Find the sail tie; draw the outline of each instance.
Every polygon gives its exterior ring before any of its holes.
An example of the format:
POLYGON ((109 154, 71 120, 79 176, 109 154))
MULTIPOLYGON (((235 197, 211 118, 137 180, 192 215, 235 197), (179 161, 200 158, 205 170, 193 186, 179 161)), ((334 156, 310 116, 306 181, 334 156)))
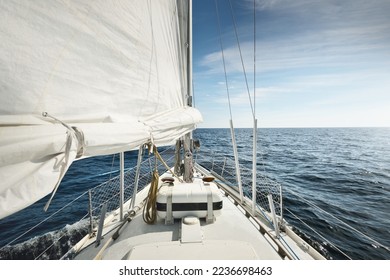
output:
POLYGON ((78 128, 74 126, 70 126, 64 122, 52 116, 46 112, 43 112, 41 116, 50 118, 57 122, 61 123, 67 130, 67 136, 65 144, 65 150, 63 162, 61 163, 60 174, 58 178, 57 182, 53 189, 51 196, 49 200, 45 205, 44 209, 46 212, 58 188, 60 183, 66 172, 70 164, 69 161, 73 140, 76 139, 77 141, 77 150, 75 158, 80 158, 84 154, 85 148, 85 142, 84 133, 78 128))
POLYGON ((77 151, 76 158, 80 158, 84 153, 86 145, 85 144, 85 139, 84 134, 82 130, 74 126, 71 126, 60 120, 51 115, 46 112, 41 113, 44 117, 48 117, 61 124, 66 128, 68 129, 68 133, 74 138, 77 140, 77 151))

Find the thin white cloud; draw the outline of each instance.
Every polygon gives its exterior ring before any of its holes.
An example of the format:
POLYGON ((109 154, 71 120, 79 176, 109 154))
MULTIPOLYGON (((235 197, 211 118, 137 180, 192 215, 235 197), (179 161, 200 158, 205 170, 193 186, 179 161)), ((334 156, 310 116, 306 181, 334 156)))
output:
MULTIPOLYGON (((266 0, 258 2, 259 18, 263 11, 268 17, 259 22, 257 48, 257 75, 258 79, 257 102, 262 109, 260 126, 276 127, 297 126, 390 126, 390 111, 388 110, 390 87, 390 24, 388 12, 390 8, 390 1, 364 1, 360 0, 328 1, 297 0, 293 1, 266 0)), ((249 126, 251 118, 248 97, 244 83, 241 63, 233 32, 223 34, 225 48, 224 52, 234 117, 238 119, 238 126, 249 126)), ((221 51, 211 51, 198 60, 197 70, 204 73, 194 71, 197 78, 218 79, 214 83, 214 106, 227 106, 221 51)), ((241 44, 248 80, 252 84, 253 76, 253 42, 243 40, 241 44)), ((240 24, 240 38, 250 38, 251 27, 247 21, 247 26, 240 24)), ((248 9, 253 7, 253 1, 247 0, 248 9)))
MULTIPOLYGON (((258 41, 257 56, 257 71, 262 72, 310 67, 353 66, 364 62, 373 63, 372 59, 376 56, 377 60, 382 63, 384 59, 390 59, 390 42, 385 42, 381 43, 380 40, 383 36, 371 32, 371 28, 350 27, 342 29, 317 31, 317 33, 309 34, 296 38, 288 38, 265 42, 258 41)), ((237 46, 233 45, 224 50, 224 54, 227 72, 230 73, 242 73, 243 70, 237 46)), ((208 54, 201 60, 200 65, 208 69, 207 73, 223 73, 222 56, 220 51, 208 54)), ((241 46, 246 73, 253 73, 253 43, 249 42, 243 42, 241 46)), ((382 30, 386 30, 386 26, 381 26, 382 30)))
MULTIPOLYGON (((262 11, 269 9, 277 13, 278 20, 270 20, 259 23, 258 32, 260 37, 257 42, 257 67, 260 72, 310 67, 328 67, 353 66, 363 61, 372 62, 372 57, 376 55, 379 60, 387 59, 390 60, 390 22, 388 15, 390 7, 390 1, 313 1, 303 0, 289 1, 270 0, 257 2, 262 11), (386 56, 381 59, 380 56, 386 56)), ((232 29, 231 34, 223 36, 226 46, 224 53, 227 71, 231 73, 243 72, 239 53, 232 29)), ((221 51, 209 53, 201 60, 200 65, 207 69, 209 73, 223 73, 221 51)), ((243 41, 241 47, 247 73, 253 72, 253 42, 243 41)), ((251 26, 241 26, 240 31, 248 30, 248 34, 253 33, 251 26)), ((251 0, 247 1, 248 8, 254 7, 251 0)), ((241 38, 251 37, 241 33, 241 38)))
MULTIPOLYGON (((286 93, 291 92, 291 88, 273 87, 257 87, 256 90, 256 103, 264 102, 269 96, 276 94, 286 93)), ((230 101, 232 106, 245 106, 249 107, 250 105, 248 94, 245 88, 241 87, 242 88, 235 88, 235 92, 230 92, 230 101)), ((222 95, 214 100, 217 103, 224 104, 228 104, 228 99, 227 94, 224 96, 222 95)), ((251 92, 251 101, 253 101, 253 92, 251 92)))

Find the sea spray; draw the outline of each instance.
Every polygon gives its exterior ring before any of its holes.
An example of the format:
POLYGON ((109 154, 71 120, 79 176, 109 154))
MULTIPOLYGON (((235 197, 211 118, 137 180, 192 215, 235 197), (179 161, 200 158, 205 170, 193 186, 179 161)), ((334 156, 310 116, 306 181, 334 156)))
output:
POLYGON ((64 255, 82 238, 88 233, 88 220, 82 220, 71 225, 67 225, 63 228, 59 230, 49 232, 43 235, 34 237, 28 240, 18 244, 5 246, 0 251, 0 260, 32 260, 36 259, 47 260, 55 260, 59 259, 64 255))

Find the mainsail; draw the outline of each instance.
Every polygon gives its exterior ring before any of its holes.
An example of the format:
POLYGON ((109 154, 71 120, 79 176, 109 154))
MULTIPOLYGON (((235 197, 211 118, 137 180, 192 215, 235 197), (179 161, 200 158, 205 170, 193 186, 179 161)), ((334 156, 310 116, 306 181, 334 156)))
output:
POLYGON ((187 1, 181 0, 115 0, 83 1, 12 0, 0 1, 0 219, 26 207, 50 193, 61 180, 71 163, 77 158, 109 154, 136 149, 142 144, 151 141, 158 145, 169 144, 195 128, 196 124, 202 121, 200 113, 195 109, 187 106, 187 92, 188 18, 187 1))

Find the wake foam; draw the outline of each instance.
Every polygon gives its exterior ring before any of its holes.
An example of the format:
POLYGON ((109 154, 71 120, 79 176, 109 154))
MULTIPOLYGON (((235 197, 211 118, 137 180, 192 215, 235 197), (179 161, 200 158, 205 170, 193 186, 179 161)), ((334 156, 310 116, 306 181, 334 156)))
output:
POLYGON ((63 228, 59 230, 46 233, 46 234, 32 238, 24 242, 14 245, 10 245, 3 247, 0 251, 0 259, 5 260, 32 260, 36 259, 45 260, 58 260, 63 256, 80 240, 88 233, 88 228, 89 224, 88 220, 82 220, 71 225, 67 225, 63 228))

